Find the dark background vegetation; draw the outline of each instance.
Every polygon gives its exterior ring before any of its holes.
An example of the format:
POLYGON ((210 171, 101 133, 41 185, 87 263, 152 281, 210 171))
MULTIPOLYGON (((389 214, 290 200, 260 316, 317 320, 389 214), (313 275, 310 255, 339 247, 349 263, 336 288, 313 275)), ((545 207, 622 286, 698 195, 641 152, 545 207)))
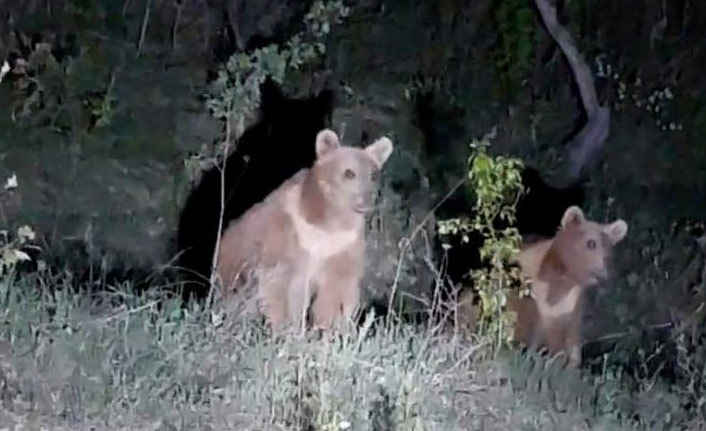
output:
MULTIPOLYGON (((524 233, 546 234, 554 228, 565 203, 580 203, 591 218, 602 221, 623 217, 630 225, 629 235, 615 253, 615 280, 591 296, 592 311, 587 318, 589 339, 686 320, 704 303, 703 197, 706 190, 706 80, 702 79, 706 61, 706 3, 690 0, 576 0, 559 2, 560 16, 594 71, 599 98, 613 110, 611 133, 605 147, 578 184, 562 176, 562 145, 583 119, 572 76, 560 51, 548 36, 532 3, 524 0, 424 1, 351 0, 352 14, 331 33, 325 58, 287 76, 284 86, 266 89, 259 123, 245 134, 232 163, 238 170, 227 179, 235 191, 226 214, 233 218, 280 180, 311 161, 314 132, 325 125, 336 129, 347 144, 367 143, 384 133, 392 137, 397 149, 385 169, 382 210, 371 222, 371 261, 366 287, 369 297, 386 297, 396 277, 401 289, 418 298, 427 294, 442 254, 427 214, 464 176, 470 140, 494 131, 492 152, 521 157, 532 170, 525 177, 542 190, 519 213, 524 233), (414 241, 398 273, 399 241, 421 225, 428 227, 414 241)), ((87 278, 96 273, 164 275, 176 264, 203 271, 214 228, 213 173, 198 174, 198 154, 222 136, 223 126, 206 112, 202 97, 218 66, 233 53, 280 42, 298 31, 310 2, 289 0, 180 0, 0 0, 0 58, 29 62, 23 75, 7 75, 0 88, 0 175, 16 173, 22 187, 1 199, 0 224, 12 226, 27 223, 37 228, 45 259, 87 278), (182 257, 180 247, 195 246, 182 257)), ((462 187, 435 214, 440 218, 458 215, 469 209, 462 187)), ((460 278, 466 257, 463 251, 454 255, 456 276, 460 278)))

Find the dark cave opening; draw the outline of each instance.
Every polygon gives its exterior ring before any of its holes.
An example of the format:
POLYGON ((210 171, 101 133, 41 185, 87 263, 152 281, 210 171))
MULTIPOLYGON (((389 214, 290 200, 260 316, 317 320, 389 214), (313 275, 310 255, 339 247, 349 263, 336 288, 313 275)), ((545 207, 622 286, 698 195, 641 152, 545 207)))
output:
MULTIPOLYGON (((227 158, 224 179, 225 186, 224 231, 230 221, 237 218, 253 205, 262 200, 282 183, 301 169, 312 166, 315 155, 314 144, 317 132, 329 125, 333 104, 333 92, 327 90, 305 99, 288 98, 273 81, 267 79, 261 88, 260 119, 256 124, 247 129, 237 143, 237 149, 227 158)), ((178 263, 183 282, 184 298, 204 298, 208 291, 208 281, 218 228, 220 209, 221 171, 215 167, 203 174, 199 183, 190 193, 180 216, 177 237, 177 247, 181 254, 178 263)))

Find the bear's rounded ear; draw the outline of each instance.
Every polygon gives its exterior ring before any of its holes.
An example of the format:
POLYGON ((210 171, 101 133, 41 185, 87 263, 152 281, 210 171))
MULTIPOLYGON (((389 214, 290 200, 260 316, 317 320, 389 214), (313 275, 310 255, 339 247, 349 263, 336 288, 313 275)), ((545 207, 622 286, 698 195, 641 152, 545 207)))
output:
POLYGON ((603 230, 613 244, 615 244, 622 240, 626 235, 628 230, 628 226, 626 222, 622 219, 618 219, 612 223, 603 226, 603 230))
POLYGON ((562 218, 561 223, 561 227, 565 228, 571 224, 580 225, 585 222, 585 217, 583 211, 577 206, 570 206, 565 212, 562 218))
POLYGON ((339 139, 337 135, 333 130, 329 129, 325 129, 320 131, 317 135, 316 142, 316 154, 318 159, 327 153, 341 146, 339 139))
POLYGON ((391 154, 393 150, 393 146, 392 142, 389 138, 385 137, 381 137, 371 144, 364 149, 368 156, 376 163, 379 168, 381 168, 387 160, 391 154))
POLYGON ((281 105, 285 98, 285 97, 280 88, 272 78, 267 77, 260 86, 260 98, 261 102, 260 104, 263 115, 269 115, 277 111, 277 107, 281 105))

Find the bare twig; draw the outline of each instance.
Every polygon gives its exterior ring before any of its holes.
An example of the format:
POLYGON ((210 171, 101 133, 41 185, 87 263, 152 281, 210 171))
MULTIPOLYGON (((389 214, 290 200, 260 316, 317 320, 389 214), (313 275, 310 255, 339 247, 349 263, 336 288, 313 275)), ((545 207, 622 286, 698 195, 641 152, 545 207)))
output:
POLYGON ((650 36, 650 48, 654 49, 656 42, 662 40, 664 37, 664 33, 668 25, 667 9, 666 4, 666 0, 662 0, 661 18, 651 27, 650 36))
POLYGON ((223 230, 225 209, 225 178, 227 158, 230 152, 230 143, 232 132, 232 123, 231 114, 232 102, 230 102, 226 119, 226 133, 225 140, 222 145, 222 163, 220 167, 220 193, 219 197, 220 201, 218 227, 215 247, 212 259, 209 292, 207 303, 210 304, 213 298, 214 291, 218 275, 217 272, 218 258, 220 250, 221 238, 223 230))
POLYGON ((435 213, 444 202, 445 202, 467 181, 467 177, 464 176, 462 179, 457 182, 454 186, 425 216, 417 225, 413 231, 408 238, 406 242, 411 242, 421 230, 428 221, 435 213))
POLYGON ((141 53, 144 41, 149 20, 149 17, 151 12, 152 0, 146 0, 145 10, 142 23, 140 35, 137 48, 137 57, 139 57, 141 53))
POLYGON ((427 222, 434 214, 443 203, 447 200, 466 182, 467 178, 465 176, 455 184, 452 188, 425 216, 417 225, 410 235, 401 239, 399 246, 400 251, 391 294, 388 303, 388 319, 389 317, 389 311, 392 310, 392 306, 397 292, 399 279, 401 274, 403 260, 406 252, 411 248, 412 242, 427 222))
POLYGON ((125 0, 123 7, 122 14, 123 18, 126 15, 131 2, 131 0, 125 0))
POLYGON ((181 18, 183 6, 182 0, 175 0, 176 10, 176 14, 173 25, 172 30, 172 52, 176 51, 177 39, 177 33, 181 18))
MULTIPOLYGON (((631 331, 620 331, 622 332, 611 333, 594 339, 583 344, 598 343, 623 338, 630 335, 631 331)), ((653 331, 666 328, 675 327, 675 324, 671 322, 664 322, 664 323, 649 325, 642 331, 653 331)))
POLYGON ((244 52, 246 47, 246 43, 244 39, 240 30, 240 26, 238 20, 239 11, 239 7, 240 3, 236 1, 230 3, 230 7, 228 12, 230 24, 232 30, 235 38, 235 42, 239 51, 244 52))
POLYGON ((135 308, 126 310, 125 311, 117 312, 99 320, 101 322, 105 324, 110 322, 114 320, 124 318, 129 316, 154 307, 161 301, 155 300, 135 308))
POLYGON ((586 113, 587 121, 581 130, 567 145, 569 175, 572 180, 578 178, 582 170, 597 151, 601 149, 609 134, 610 124, 610 109, 599 104, 591 71, 575 44, 569 32, 558 22, 556 8, 550 4, 548 0, 534 0, 549 33, 558 45, 568 61, 578 87, 582 104, 586 113))

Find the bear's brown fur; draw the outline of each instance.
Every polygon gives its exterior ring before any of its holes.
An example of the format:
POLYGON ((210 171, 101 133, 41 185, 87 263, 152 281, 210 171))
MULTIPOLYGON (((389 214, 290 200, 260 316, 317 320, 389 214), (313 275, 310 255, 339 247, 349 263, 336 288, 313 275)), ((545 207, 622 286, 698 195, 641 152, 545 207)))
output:
POLYGON ((603 224, 587 220, 580 208, 573 206, 565 211, 560 228, 555 237, 537 242, 524 248, 517 256, 523 275, 531 280, 530 296, 512 297, 508 307, 517 313, 515 340, 531 348, 544 347, 553 355, 563 352, 571 366, 579 366, 581 362, 581 324, 583 309, 583 294, 586 288, 595 284, 608 276, 608 264, 613 247, 626 236, 628 228, 627 223, 620 219, 608 224, 603 224))
POLYGON ((328 327, 352 316, 359 304, 360 282, 364 271, 365 227, 365 214, 373 208, 376 189, 376 177, 393 150, 392 142, 387 137, 382 137, 364 149, 342 146, 335 132, 326 128, 318 133, 315 145, 317 158, 312 168, 301 170, 269 195, 229 225, 223 234, 217 264, 217 274, 220 281, 221 293, 236 291, 247 282, 255 282, 258 302, 268 322, 276 328, 305 324, 309 306, 314 326, 328 327))

